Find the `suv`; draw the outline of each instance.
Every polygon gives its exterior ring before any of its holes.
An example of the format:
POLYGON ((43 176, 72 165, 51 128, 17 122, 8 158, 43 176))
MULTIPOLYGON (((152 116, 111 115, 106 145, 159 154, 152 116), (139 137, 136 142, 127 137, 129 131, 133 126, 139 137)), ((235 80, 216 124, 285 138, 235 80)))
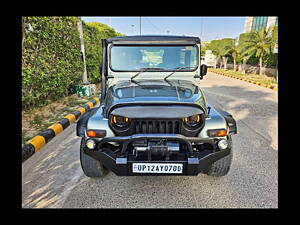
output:
POLYGON ((77 135, 82 138, 80 148, 80 158, 82 169, 87 177, 102 177, 110 170, 120 176, 155 175, 197 175, 201 173, 216 176, 223 176, 228 173, 232 159, 232 140, 231 135, 237 133, 236 122, 230 114, 207 104, 203 92, 199 86, 199 82, 207 72, 207 65, 200 65, 200 41, 199 37, 175 36, 127 36, 102 39, 102 63, 100 67, 102 72, 101 101, 100 106, 91 110, 82 116, 77 124, 77 135))

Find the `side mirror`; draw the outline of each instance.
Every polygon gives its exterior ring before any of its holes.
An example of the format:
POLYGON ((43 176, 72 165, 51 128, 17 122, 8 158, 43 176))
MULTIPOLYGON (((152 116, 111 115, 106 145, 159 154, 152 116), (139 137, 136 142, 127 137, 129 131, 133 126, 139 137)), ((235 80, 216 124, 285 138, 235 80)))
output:
POLYGON ((207 73, 207 66, 204 64, 202 64, 201 67, 201 76, 205 76, 207 73))

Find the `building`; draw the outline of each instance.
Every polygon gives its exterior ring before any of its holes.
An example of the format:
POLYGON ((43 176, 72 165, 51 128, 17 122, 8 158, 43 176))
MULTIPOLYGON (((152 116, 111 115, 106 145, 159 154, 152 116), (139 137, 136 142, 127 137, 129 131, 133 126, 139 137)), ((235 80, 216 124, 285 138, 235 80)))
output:
POLYGON ((274 25, 278 25, 278 17, 274 17, 262 16, 260 17, 247 17, 245 21, 244 28, 244 33, 254 31, 260 30, 262 28, 267 28, 274 25))

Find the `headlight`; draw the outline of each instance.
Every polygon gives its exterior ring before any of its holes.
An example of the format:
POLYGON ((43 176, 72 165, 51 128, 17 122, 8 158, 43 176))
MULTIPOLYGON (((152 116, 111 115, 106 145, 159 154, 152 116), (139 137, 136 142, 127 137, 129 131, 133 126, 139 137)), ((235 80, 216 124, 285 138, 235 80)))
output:
POLYGON ((86 146, 90 149, 94 149, 96 145, 95 141, 91 139, 89 139, 88 141, 87 139, 86 146))
POLYGON ((112 115, 110 119, 110 123, 114 126, 118 128, 123 128, 127 127, 130 123, 130 119, 126 117, 112 115))
POLYGON ((218 145, 219 149, 223 150, 227 148, 228 146, 228 142, 225 140, 220 140, 218 143, 218 145))
POLYGON ((195 115, 189 117, 186 117, 182 119, 184 123, 185 124, 189 127, 193 128, 196 127, 201 124, 203 120, 201 115, 199 114, 195 115))

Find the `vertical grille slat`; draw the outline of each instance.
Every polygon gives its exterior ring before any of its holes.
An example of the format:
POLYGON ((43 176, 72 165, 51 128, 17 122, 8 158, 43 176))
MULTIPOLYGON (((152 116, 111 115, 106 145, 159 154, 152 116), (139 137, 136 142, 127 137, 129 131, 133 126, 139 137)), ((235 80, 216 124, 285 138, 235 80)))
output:
POLYGON ((140 119, 142 120, 135 120, 134 123, 135 123, 134 126, 135 128, 134 133, 168 133, 179 134, 180 132, 180 121, 178 120, 146 120, 140 119))

